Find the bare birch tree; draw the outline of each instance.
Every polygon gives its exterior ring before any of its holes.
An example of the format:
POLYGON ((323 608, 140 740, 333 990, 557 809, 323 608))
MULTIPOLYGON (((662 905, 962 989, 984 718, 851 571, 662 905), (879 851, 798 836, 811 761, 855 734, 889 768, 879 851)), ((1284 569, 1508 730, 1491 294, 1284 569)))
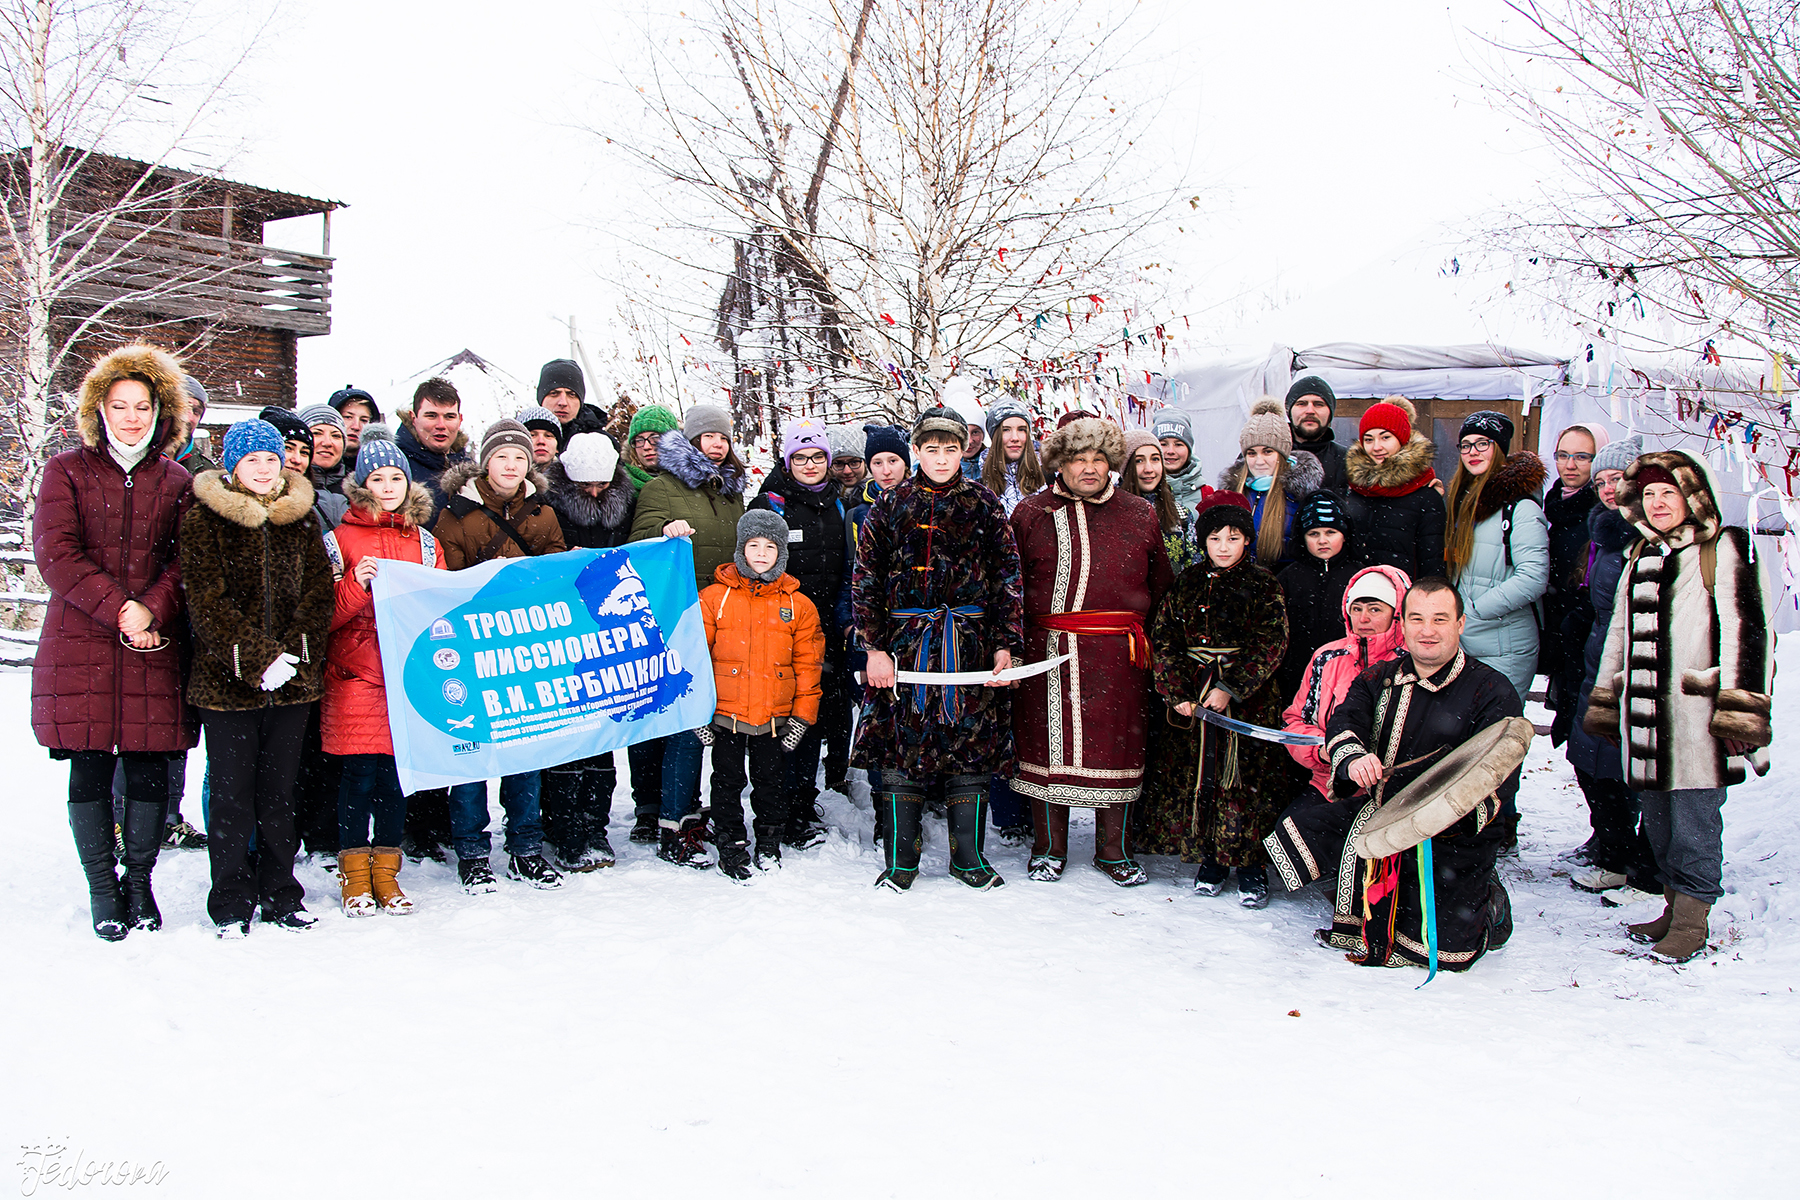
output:
POLYGON ((910 414, 956 366, 1054 355, 1060 346, 1095 341, 1089 320, 1156 276, 1161 264, 1143 262, 1137 242, 1177 199, 1173 183, 1158 188, 1159 164, 1138 161, 1133 149, 1148 112, 1122 98, 1133 27, 1105 4, 1017 0, 714 0, 709 18, 651 57, 640 85, 654 134, 617 140, 710 212, 688 223, 734 246, 717 314, 716 334, 742 367, 766 381, 763 403, 786 410, 809 407, 828 389, 849 406, 910 414))
POLYGON ((1778 353, 1793 347, 1800 323, 1800 5, 1792 0, 1518 0, 1508 5, 1524 22, 1524 35, 1496 43, 1500 58, 1485 74, 1494 95, 1541 133, 1571 176, 1535 211, 1509 214, 1487 238, 1490 248, 1513 258, 1516 285, 1536 289, 1587 327, 1607 337, 1649 315, 1661 321, 1664 341, 1679 340, 1678 325, 1703 342, 1720 333, 1778 353))
POLYGON ((8 498, 23 507, 33 498, 57 403, 57 380, 75 346, 110 322, 123 307, 189 293, 219 273, 220 267, 159 254, 155 270, 141 266, 159 233, 203 179, 199 174, 171 169, 176 155, 195 155, 197 135, 255 39, 252 35, 203 72, 195 68, 195 52, 217 15, 185 0, 0 0, 0 123, 15 150, 0 161, 5 202, 0 217, 0 299, 4 301, 4 393, 0 397, 0 434, 7 452, 1 467, 8 498), (96 163, 107 156, 107 186, 95 187, 96 163), (111 154, 130 155, 122 172, 111 154))

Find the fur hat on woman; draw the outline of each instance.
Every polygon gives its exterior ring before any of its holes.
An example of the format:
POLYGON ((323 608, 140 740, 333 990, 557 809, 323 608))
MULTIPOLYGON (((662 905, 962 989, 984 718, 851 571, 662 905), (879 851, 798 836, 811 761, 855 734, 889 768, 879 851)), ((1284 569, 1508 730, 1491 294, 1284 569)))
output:
POLYGON ((688 409, 682 424, 682 435, 691 442, 705 433, 714 433, 722 435, 729 439, 733 437, 732 419, 728 410, 721 405, 699 404, 688 409))
POLYGON ((1292 453, 1293 443, 1292 431, 1281 401, 1271 396, 1264 396, 1253 405, 1250 416, 1239 432, 1240 450, 1246 452, 1253 446, 1265 446, 1276 450, 1284 456, 1292 453))
POLYGON ((779 579, 786 569, 789 557, 789 527, 781 516, 770 510, 753 508, 746 511, 738 522, 734 563, 740 575, 747 580, 768 583, 779 579), (768 571, 759 573, 751 568, 744 554, 745 544, 755 538, 765 538, 774 542, 778 548, 777 560, 768 571))
POLYGON ((1238 492, 1208 489, 1196 508, 1195 541, 1204 549, 1206 538, 1212 533, 1226 527, 1237 528, 1248 541, 1254 542, 1256 533, 1251 503, 1246 496, 1238 492))
POLYGON ((363 429, 352 475, 357 486, 366 487, 368 478, 375 470, 386 467, 393 467, 402 471, 409 483, 413 481, 411 462, 395 442, 391 431, 385 424, 372 423, 363 429))
POLYGON ((501 419, 490 425, 484 433, 479 448, 478 463, 482 471, 486 471, 491 456, 502 448, 511 447, 522 450, 529 464, 533 458, 533 446, 529 432, 520 422, 510 419, 501 419))
POLYGON ((1059 428, 1045 438, 1040 449, 1040 458, 1047 472, 1058 470, 1061 461, 1085 452, 1098 451, 1104 454, 1111 469, 1120 470, 1125 462, 1125 434, 1116 423, 1101 418, 1083 417, 1059 428))

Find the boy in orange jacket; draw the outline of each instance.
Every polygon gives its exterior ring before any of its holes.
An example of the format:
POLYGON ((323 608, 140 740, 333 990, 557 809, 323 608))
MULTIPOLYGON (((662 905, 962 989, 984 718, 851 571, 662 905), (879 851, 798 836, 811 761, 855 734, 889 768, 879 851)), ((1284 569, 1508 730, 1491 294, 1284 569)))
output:
MULTIPOLYGON (((763 871, 780 866, 780 838, 786 820, 785 761, 818 718, 825 639, 815 605, 800 592, 798 579, 787 574, 789 528, 775 512, 755 509, 739 518, 734 563, 719 566, 700 599, 716 682, 717 710, 712 723, 696 732, 701 742, 713 746, 712 816, 721 872, 740 883, 753 877, 740 798, 746 785, 745 761, 747 753, 756 838, 755 867, 763 871)), ((681 843, 668 854, 669 830, 664 829, 665 859, 704 867, 696 846, 683 859, 681 843)))

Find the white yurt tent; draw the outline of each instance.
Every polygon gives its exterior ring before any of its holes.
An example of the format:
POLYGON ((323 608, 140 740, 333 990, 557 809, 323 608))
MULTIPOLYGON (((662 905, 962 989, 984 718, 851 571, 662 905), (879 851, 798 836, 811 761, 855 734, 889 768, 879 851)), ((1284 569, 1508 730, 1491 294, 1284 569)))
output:
POLYGON ((411 408, 413 393, 420 383, 435 376, 445 378, 454 386, 462 399, 463 429, 472 442, 478 442, 482 433, 490 424, 502 418, 514 418, 520 409, 536 402, 534 388, 467 348, 453 355, 390 385, 380 400, 384 412, 398 425, 398 410, 411 408))

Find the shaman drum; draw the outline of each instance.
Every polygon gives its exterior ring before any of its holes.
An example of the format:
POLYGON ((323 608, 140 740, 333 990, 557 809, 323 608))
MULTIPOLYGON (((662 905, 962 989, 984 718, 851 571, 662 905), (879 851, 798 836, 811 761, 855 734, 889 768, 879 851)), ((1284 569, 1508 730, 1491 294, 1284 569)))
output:
POLYGON ((1365 859, 1379 859, 1405 851, 1440 833, 1471 812, 1523 763, 1534 732, 1531 722, 1520 717, 1507 717, 1489 726, 1440 758, 1373 814, 1353 840, 1354 853, 1365 859))

